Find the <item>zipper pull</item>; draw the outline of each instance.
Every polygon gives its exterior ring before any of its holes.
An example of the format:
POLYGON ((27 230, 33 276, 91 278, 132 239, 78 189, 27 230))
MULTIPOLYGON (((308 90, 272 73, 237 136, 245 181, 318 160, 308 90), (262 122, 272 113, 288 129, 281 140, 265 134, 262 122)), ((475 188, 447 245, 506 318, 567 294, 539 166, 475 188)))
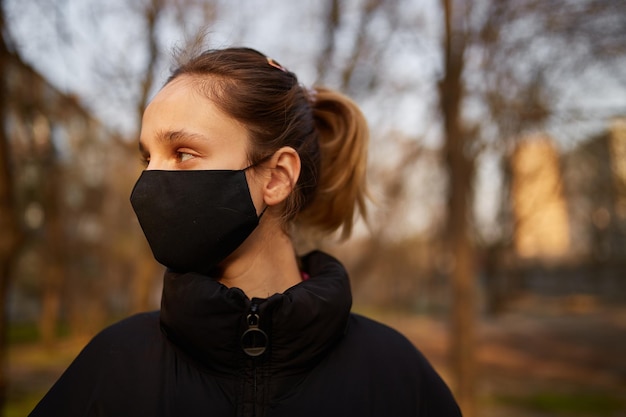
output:
POLYGON ((265 332, 258 327, 259 323, 259 316, 258 312, 259 308, 258 304, 252 303, 250 308, 250 312, 247 316, 246 321, 247 319, 248 329, 243 334, 241 338, 241 345, 243 350, 248 356, 257 357, 263 354, 266 350, 269 338, 265 332))

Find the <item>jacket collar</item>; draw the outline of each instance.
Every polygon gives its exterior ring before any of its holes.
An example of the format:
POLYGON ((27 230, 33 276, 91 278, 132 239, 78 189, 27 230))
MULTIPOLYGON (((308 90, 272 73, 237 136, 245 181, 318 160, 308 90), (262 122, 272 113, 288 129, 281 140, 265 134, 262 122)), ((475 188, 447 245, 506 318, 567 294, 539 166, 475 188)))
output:
POLYGON ((161 327, 170 340, 194 360, 210 370, 221 373, 230 373, 245 366, 251 358, 243 351, 241 340, 243 333, 249 328, 248 317, 252 308, 258 308, 258 326, 269 338, 267 349, 257 360, 271 363, 274 371, 289 374, 311 368, 339 340, 346 328, 352 301, 348 277, 344 268, 337 260, 317 250, 302 258, 303 268, 311 277, 280 294, 276 294, 266 299, 250 299, 239 288, 228 288, 214 279, 194 273, 177 273, 170 271, 165 272, 161 312, 161 327))

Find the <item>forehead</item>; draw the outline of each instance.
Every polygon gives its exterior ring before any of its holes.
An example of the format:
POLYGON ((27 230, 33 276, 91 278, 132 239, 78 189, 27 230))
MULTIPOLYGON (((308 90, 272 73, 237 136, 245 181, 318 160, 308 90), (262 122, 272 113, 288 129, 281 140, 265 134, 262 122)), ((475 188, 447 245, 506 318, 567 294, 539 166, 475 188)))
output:
POLYGON ((142 142, 169 132, 185 131, 212 139, 226 139, 247 142, 248 132, 244 125, 224 112, 210 99, 204 96, 199 88, 199 82, 188 76, 181 76, 163 87, 146 108, 143 116, 141 138, 142 142))
POLYGON ((209 99, 201 95, 199 88, 199 82, 189 76, 181 76, 166 84, 154 97, 150 102, 144 111, 144 115, 165 110, 172 112, 181 107, 187 112, 192 106, 196 108, 206 108, 210 113, 216 105, 209 99))

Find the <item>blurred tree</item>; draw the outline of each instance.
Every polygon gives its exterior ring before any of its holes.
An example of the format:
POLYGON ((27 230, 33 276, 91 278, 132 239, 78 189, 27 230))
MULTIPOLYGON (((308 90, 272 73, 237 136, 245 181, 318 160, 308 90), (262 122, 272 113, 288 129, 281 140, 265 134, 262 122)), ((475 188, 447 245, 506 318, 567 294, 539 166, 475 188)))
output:
POLYGON ((463 32, 464 22, 468 11, 464 2, 453 5, 453 0, 442 0, 444 23, 443 50, 444 54, 443 76, 439 84, 440 105, 443 124, 445 163, 448 173, 447 249, 453 257, 451 277, 453 300, 452 306, 451 339, 452 364, 456 378, 456 393, 458 402, 466 417, 474 417, 475 413, 476 362, 475 355, 475 303, 474 256, 470 231, 469 215, 471 206, 472 183, 475 162, 467 151, 468 143, 473 139, 461 120, 461 109, 463 93, 463 77, 467 38, 463 32))
POLYGON ((37 155, 37 164, 40 170, 46 174, 42 185, 41 195, 42 209, 45 214, 43 263, 45 267, 42 272, 43 277, 42 286, 42 302, 39 323, 39 333, 42 341, 47 348, 51 349, 56 339, 61 313, 63 291, 68 273, 66 266, 66 259, 70 256, 67 245, 59 244, 67 241, 64 231, 63 204, 63 171, 53 147, 50 136, 50 128, 45 117, 39 114, 39 122, 45 124, 45 128, 40 126, 39 135, 45 136, 32 141, 41 144, 38 149, 33 142, 32 146, 30 155, 37 155))
MULTIPOLYGON (((151 0, 145 4, 140 14, 145 30, 145 41, 147 53, 147 59, 140 85, 141 86, 136 107, 136 131, 140 128, 143 112, 149 101, 150 95, 155 86, 156 67, 164 52, 158 45, 158 25, 160 16, 165 12, 164 8, 165 0, 151 0)), ((154 278, 160 269, 154 260, 148 245, 138 245, 138 254, 132 291, 133 297, 131 301, 131 312, 149 311, 151 305, 150 300, 151 290, 154 285, 154 278)), ((137 239, 142 239, 141 233, 137 230, 137 239)), ((134 148, 131 152, 137 152, 134 148)))
MULTIPOLYGON (((57 121, 64 119, 60 127, 51 122, 47 129, 48 152, 23 152, 24 158, 40 155, 32 163, 44 174, 36 192, 45 213, 43 229, 44 249, 40 255, 45 269, 44 280, 41 286, 42 306, 40 318, 40 332, 46 344, 52 342, 62 309, 66 312, 73 334, 86 336, 98 329, 108 316, 148 310, 155 307, 154 289, 161 268, 155 261, 133 217, 127 199, 119 197, 129 193, 141 167, 138 162, 136 141, 143 111, 169 62, 168 47, 163 45, 163 32, 173 30, 186 36, 191 43, 197 42, 198 27, 209 24, 217 12, 213 5, 200 0, 147 0, 133 3, 93 4, 84 11, 84 19, 93 23, 94 32, 90 38, 100 51, 91 64, 95 67, 96 85, 102 86, 103 96, 131 109, 131 126, 125 139, 116 134, 103 143, 99 128, 88 123, 84 126, 93 131, 82 131, 72 109, 62 115, 61 109, 41 109, 40 113, 47 117, 54 113, 57 121), (122 20, 131 16, 138 30, 122 33, 123 42, 111 45, 111 30, 100 23, 108 19, 122 20), (64 150, 64 164, 59 165, 54 147, 64 150), (139 64, 134 64, 137 56, 142 57, 139 64), (56 131, 57 135, 54 145, 52 136, 56 131), (72 260, 66 266, 64 258, 72 260)), ((46 2, 36 1, 29 6, 54 17, 54 32, 59 36, 46 41, 60 43, 61 50, 68 53, 81 37, 68 23, 76 12, 71 2, 46 2)), ((42 91, 22 95, 33 96, 41 97, 42 91)))
MULTIPOLYGON (((445 161, 448 172, 448 192, 449 198, 447 218, 448 248, 454 259, 452 274, 453 298, 452 327, 452 354, 457 383, 457 395, 465 416, 475 416, 474 388, 476 384, 474 318, 476 313, 475 292, 477 285, 471 221, 471 200, 477 157, 487 149, 510 152, 509 141, 523 136, 525 132, 552 126, 564 130, 564 124, 582 113, 582 109, 560 103, 572 85, 582 85, 581 72, 585 70, 604 72, 622 68, 626 50, 622 41, 626 33, 626 3, 589 0, 573 3, 566 1, 546 2, 531 0, 512 2, 485 1, 471 4, 463 1, 441 0, 441 7, 444 15, 443 68, 439 88, 441 119, 443 124, 445 161)), ((623 82, 625 73, 616 71, 623 82)), ((504 226, 502 230, 513 230, 504 226)))
MULTIPOLYGON (((64 95, 49 85, 46 80, 21 61, 18 55, 11 55, 8 93, 10 97, 10 105, 5 116, 9 121, 12 150, 13 169, 18 207, 23 214, 20 222, 28 232, 26 250, 36 261, 32 263, 30 273, 20 270, 21 275, 31 275, 42 301, 39 324, 41 336, 48 345, 53 342, 61 312, 61 299, 68 288, 70 293, 79 288, 85 289, 81 284, 95 274, 83 265, 86 260, 92 259, 99 263, 98 257, 93 256, 93 247, 104 247, 98 244, 88 244, 88 234, 84 229, 84 220, 97 214, 99 210, 98 203, 103 190, 103 184, 98 174, 99 160, 93 157, 98 146, 97 136, 103 130, 71 96, 64 95), (68 164, 63 158, 63 152, 80 154, 80 163, 68 164), (85 199, 91 189, 92 195, 85 199)), ((93 307, 83 308, 79 312, 70 315, 70 319, 89 316, 93 307)), ((87 295, 91 292, 93 286, 88 286, 87 295)))
POLYGON ((9 284, 16 256, 23 238, 19 220, 20 216, 15 203, 14 182, 9 141, 7 135, 6 122, 7 94, 8 88, 5 84, 7 80, 6 74, 10 53, 10 42, 7 35, 3 10, 3 2, 0 2, 0 84, 0 132, 0 414, 3 413, 6 398, 8 382, 7 367, 7 329, 8 325, 7 312, 7 299, 9 284))

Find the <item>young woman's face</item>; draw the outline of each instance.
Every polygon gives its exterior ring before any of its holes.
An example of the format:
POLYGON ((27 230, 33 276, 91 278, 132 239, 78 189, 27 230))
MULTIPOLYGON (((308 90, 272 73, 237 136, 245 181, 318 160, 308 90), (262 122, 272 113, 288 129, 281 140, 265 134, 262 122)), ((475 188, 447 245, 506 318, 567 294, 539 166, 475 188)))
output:
POLYGON ((182 76, 167 84, 155 97, 144 112, 140 139, 140 150, 149 170, 205 170, 224 169, 235 170, 245 168, 248 164, 247 152, 248 141, 247 130, 241 124, 218 109, 213 102, 197 93, 190 77, 182 76))

